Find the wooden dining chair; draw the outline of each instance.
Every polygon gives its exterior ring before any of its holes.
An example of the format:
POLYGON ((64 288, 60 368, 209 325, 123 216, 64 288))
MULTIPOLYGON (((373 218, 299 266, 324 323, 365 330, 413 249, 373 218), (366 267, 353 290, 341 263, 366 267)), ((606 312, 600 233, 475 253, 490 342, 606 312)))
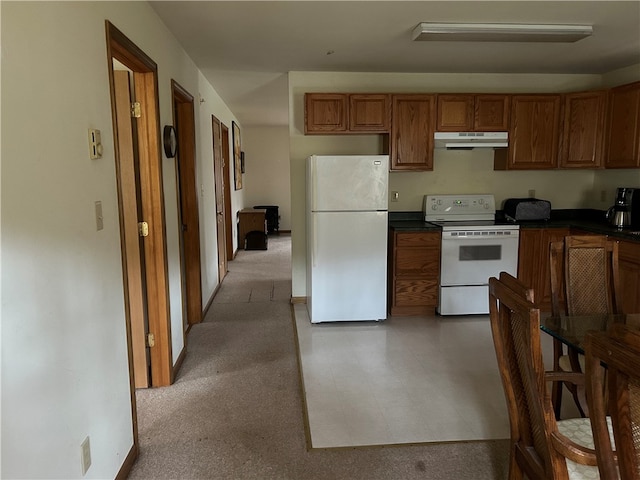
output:
POLYGON ((621 324, 614 324, 608 332, 594 332, 587 335, 585 348, 586 362, 587 394, 600 476, 601 480, 638 480, 640 476, 640 331, 636 328, 621 324), (611 419, 616 455, 614 456, 610 433, 605 417, 608 409, 611 419), (606 378, 602 366, 603 362, 606 366, 606 378))
POLYGON ((567 381, 584 382, 584 374, 565 372, 545 373, 540 341, 540 311, 533 302, 534 292, 506 272, 501 272, 499 279, 493 277, 489 279, 489 297, 490 319, 495 350, 507 404, 510 424, 510 451, 509 480, 534 479, 544 479, 573 480, 597 477, 596 459, 589 419, 584 418, 556 421, 546 385, 548 381, 567 381))
MULTIPOLYGON (((568 315, 572 316, 622 313, 618 272, 618 243, 601 235, 566 236, 563 241, 550 243, 550 264, 552 316, 568 315)), ((569 347, 565 349, 558 339, 553 340, 553 370, 557 371, 584 372, 584 358, 576 349, 569 347)), ((571 392, 580 414, 586 417, 585 406, 577 386, 560 383, 553 385, 552 399, 556 418, 560 419, 563 385, 571 392)))

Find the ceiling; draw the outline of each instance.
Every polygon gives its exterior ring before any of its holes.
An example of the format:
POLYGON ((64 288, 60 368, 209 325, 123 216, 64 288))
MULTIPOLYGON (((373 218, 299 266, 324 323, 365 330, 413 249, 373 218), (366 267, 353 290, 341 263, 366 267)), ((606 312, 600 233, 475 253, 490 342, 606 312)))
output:
POLYGON ((554 73, 599 74, 640 63, 640 1, 434 1, 269 1, 163 1, 150 1, 153 8, 236 116, 242 125, 286 125, 288 121, 288 102, 287 71, 446 73, 554 73), (593 36, 573 43, 413 42, 410 33, 419 22, 523 23, 534 24, 548 23, 593 25, 593 36))

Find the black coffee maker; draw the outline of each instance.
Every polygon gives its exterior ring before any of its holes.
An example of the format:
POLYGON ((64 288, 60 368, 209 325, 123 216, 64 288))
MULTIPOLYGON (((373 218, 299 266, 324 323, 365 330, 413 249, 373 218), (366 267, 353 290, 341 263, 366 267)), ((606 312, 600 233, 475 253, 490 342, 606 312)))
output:
POLYGON ((616 198, 615 203, 607 212, 606 217, 612 225, 620 229, 640 229, 640 188, 619 187, 616 191, 616 198))

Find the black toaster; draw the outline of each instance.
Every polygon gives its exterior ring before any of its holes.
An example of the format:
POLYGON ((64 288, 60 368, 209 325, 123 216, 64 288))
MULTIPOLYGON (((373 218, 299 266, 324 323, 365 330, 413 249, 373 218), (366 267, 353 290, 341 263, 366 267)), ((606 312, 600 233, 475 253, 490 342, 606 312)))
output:
POLYGON ((532 198, 509 198, 504 201, 503 210, 505 216, 508 220, 515 221, 545 221, 550 219, 551 213, 551 205, 549 201, 532 198))

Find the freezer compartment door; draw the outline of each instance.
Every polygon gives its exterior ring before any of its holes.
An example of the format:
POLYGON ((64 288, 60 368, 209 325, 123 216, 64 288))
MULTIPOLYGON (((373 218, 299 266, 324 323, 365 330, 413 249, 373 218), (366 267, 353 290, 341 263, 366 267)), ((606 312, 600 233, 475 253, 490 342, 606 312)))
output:
POLYGON ((307 161, 307 188, 308 200, 311 211, 371 211, 388 209, 388 181, 389 159, 387 155, 375 155, 371 156, 357 155, 350 156, 310 156, 307 161))
POLYGON ((308 264, 307 305, 312 323, 336 321, 386 320, 387 240, 387 212, 324 212, 311 214, 308 235, 309 245, 308 264))

